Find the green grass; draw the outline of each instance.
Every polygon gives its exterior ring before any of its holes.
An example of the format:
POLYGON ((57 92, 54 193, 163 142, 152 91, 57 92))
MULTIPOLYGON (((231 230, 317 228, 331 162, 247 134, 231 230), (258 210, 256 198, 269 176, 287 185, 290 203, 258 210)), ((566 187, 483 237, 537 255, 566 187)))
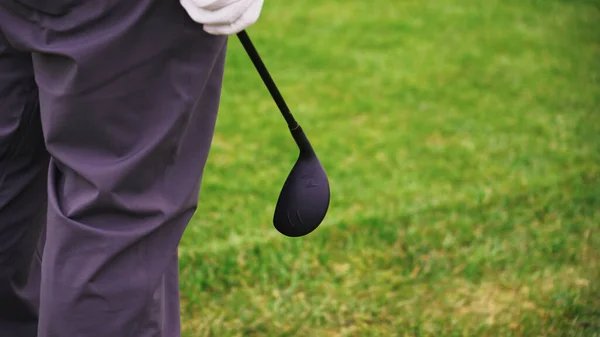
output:
POLYGON ((271 72, 314 145, 330 177, 332 197, 330 212, 322 227, 303 239, 289 239, 277 234, 270 221, 279 190, 296 157, 296 148, 267 92, 236 39, 231 38, 222 105, 214 142, 203 184, 199 209, 183 240, 180 251, 184 336, 304 336, 600 336, 600 0, 492 0, 482 1, 298 0, 294 1, 266 1, 262 19, 249 31, 271 72))

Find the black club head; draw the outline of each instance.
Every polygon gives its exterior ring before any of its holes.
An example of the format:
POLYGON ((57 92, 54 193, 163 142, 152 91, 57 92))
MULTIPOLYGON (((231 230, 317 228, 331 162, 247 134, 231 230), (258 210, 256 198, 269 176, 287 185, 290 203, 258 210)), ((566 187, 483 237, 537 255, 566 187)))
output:
POLYGON ((300 149, 300 154, 298 159, 283 186, 278 200, 274 215, 274 227, 282 234, 289 237, 298 237, 307 235, 316 229, 324 219, 328 210, 330 202, 330 188, 327 176, 318 158, 300 127, 291 131, 300 149))

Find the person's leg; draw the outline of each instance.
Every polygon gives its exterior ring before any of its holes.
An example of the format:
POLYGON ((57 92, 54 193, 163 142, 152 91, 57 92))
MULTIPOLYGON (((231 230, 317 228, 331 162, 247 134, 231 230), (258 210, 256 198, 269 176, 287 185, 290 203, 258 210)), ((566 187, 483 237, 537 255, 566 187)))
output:
POLYGON ((0 337, 35 337, 37 326, 37 301, 39 290, 39 261, 34 254, 41 227, 45 221, 46 213, 46 180, 48 165, 48 155, 45 149, 40 121, 37 89, 34 79, 31 54, 14 50, 0 30, 0 337))
POLYGON ((81 1, 81 6, 74 0, 75 7, 64 15, 49 15, 21 7, 0 13, 0 25, 13 27, 12 36, 34 52, 34 66, 40 94, 41 112, 46 145, 52 157, 49 174, 49 206, 45 247, 43 253, 39 337, 179 337, 179 287, 177 277, 177 248, 183 233, 196 208, 201 178, 210 147, 218 109, 226 48, 227 37, 210 36, 188 17, 178 1, 164 0, 119 1, 111 0, 81 1), (32 27, 40 28, 36 34, 21 35, 32 27))

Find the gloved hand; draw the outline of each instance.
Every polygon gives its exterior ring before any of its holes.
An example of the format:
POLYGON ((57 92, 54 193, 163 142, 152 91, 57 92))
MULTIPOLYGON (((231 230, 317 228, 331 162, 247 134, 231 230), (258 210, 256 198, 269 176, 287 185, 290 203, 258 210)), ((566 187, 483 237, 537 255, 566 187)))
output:
POLYGON ((180 0, 181 4, 193 20, 204 25, 204 30, 209 33, 215 35, 230 35, 235 34, 245 29, 255 23, 259 17, 263 6, 264 0, 180 0))

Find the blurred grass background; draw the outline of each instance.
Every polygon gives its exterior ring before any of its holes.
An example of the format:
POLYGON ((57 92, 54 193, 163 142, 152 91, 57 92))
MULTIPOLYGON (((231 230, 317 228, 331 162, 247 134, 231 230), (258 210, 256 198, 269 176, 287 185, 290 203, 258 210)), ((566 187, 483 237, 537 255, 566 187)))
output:
POLYGON ((333 198, 327 219, 319 229, 303 239, 290 239, 279 235, 271 225, 274 203, 298 153, 281 116, 236 38, 230 41, 222 105, 213 147, 204 179, 199 209, 182 242, 180 251, 184 336, 214 336, 600 336, 600 0, 440 0, 388 0, 266 1, 261 19, 249 32, 286 99, 313 143, 330 177, 333 198))

